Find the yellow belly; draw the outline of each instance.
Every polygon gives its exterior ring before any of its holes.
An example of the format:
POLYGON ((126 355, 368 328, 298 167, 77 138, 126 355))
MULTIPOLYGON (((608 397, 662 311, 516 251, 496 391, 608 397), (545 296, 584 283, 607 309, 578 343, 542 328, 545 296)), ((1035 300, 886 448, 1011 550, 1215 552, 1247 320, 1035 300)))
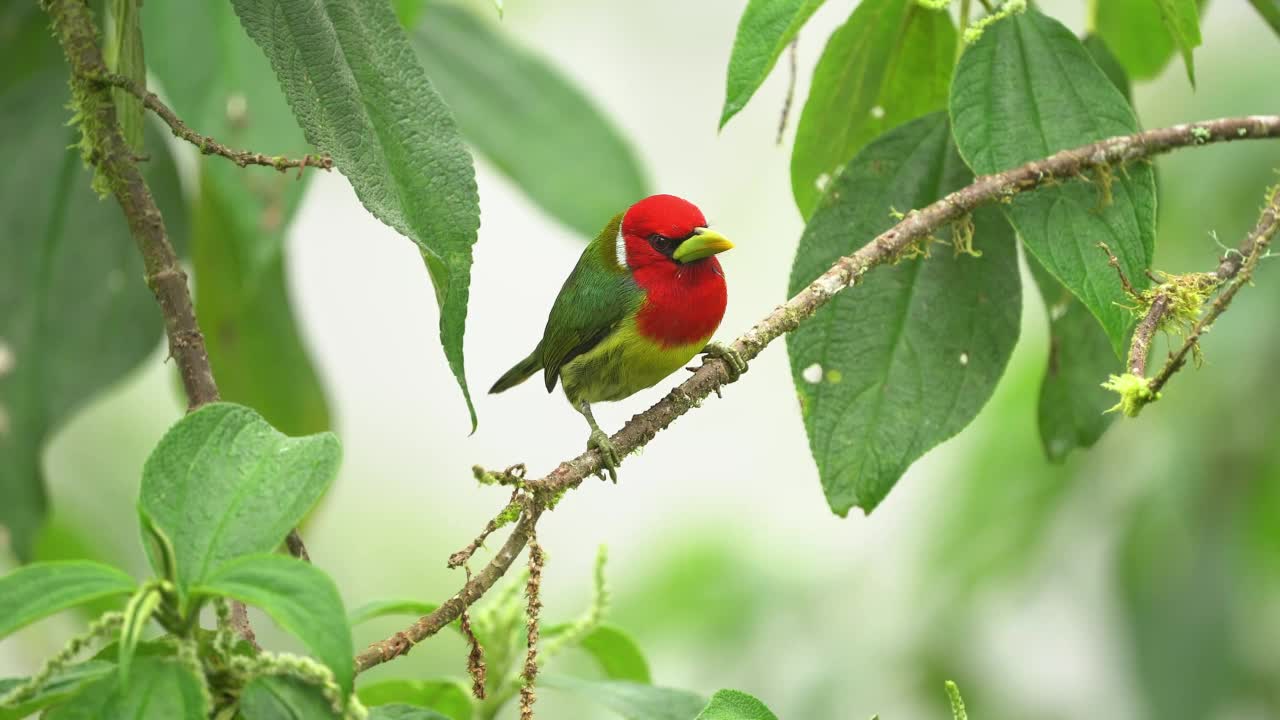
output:
POLYGON ((639 336, 633 319, 626 321, 620 329, 591 350, 575 358, 560 369, 560 378, 566 395, 574 406, 583 400, 589 403, 620 400, 644 389, 651 387, 684 366, 704 348, 711 336, 690 344, 664 348, 639 336))

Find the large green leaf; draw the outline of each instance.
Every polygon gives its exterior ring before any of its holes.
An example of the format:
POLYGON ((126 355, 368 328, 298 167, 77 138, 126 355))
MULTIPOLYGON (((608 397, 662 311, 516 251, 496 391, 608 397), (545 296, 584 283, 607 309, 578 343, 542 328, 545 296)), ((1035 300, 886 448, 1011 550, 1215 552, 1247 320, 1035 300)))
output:
MULTIPOLYGON (((607 679, 647 683, 651 683, 651 676, 648 664, 642 651, 634 640, 623 629, 607 624, 598 626, 581 638, 576 646, 593 659, 607 679)), ((551 641, 559 634, 571 628, 571 623, 546 628, 543 632, 544 639, 551 641)))
MULTIPOLYGON (((1157 5, 1167 0, 1103 0, 1096 3, 1096 32, 1104 39, 1131 76, 1138 79, 1151 79, 1161 72, 1177 50, 1174 39, 1162 24, 1161 8, 1157 5)), ((1206 2, 1201 0, 1198 4, 1201 12, 1206 2)))
MULTIPOLYGON (((267 168, 240 168, 220 156, 199 159, 200 187, 193 217, 193 263, 197 313, 204 331, 211 364, 223 399, 253 407, 284 433, 299 435, 328 429, 330 422, 324 393, 299 334, 286 283, 284 237, 312 172, 281 174, 267 168)), ((310 151, 266 60, 244 33, 229 3, 145 3, 142 10, 152 68, 174 110, 194 128, 234 147, 295 157, 310 151)))
POLYGON ((541 675, 538 683, 542 687, 568 692, 591 701, 616 712, 628 720, 691 720, 706 706, 703 698, 692 692, 625 681, 591 681, 565 676, 541 675))
MULTIPOLYGON (((67 70, 48 28, 48 17, 32 3, 6 3, 0 10, 0 152, 10 170, 0 177, 0 529, 19 559, 30 560, 34 536, 45 515, 47 502, 40 465, 44 442, 78 410, 154 352, 162 336, 161 316, 143 277, 142 262, 117 203, 99 199, 89 187, 90 178, 74 148, 75 132, 67 127, 67 70)), ((147 151, 151 159, 141 165, 175 244, 183 245, 187 218, 173 161, 160 134, 149 128, 147 151)))
POLYGON ((810 17, 822 4, 824 0, 749 0, 739 22, 726 77, 726 96, 719 124, 721 128, 744 107, 771 71, 783 51, 810 17))
POLYGON ((357 690, 357 696, 363 704, 371 707, 398 703, 431 709, 452 720, 471 720, 474 708, 469 688, 457 680, 450 678, 421 680, 391 679, 364 686, 357 690))
POLYGON ((649 193, 640 162, 620 132, 586 94, 543 58, 514 44, 508 36, 463 7, 434 2, 412 35, 413 45, 432 83, 454 113, 464 138, 552 216, 590 239, 596 235, 608 219, 649 193))
POLYGON ((928 9, 913 0, 863 0, 844 24, 832 34, 814 72, 812 85, 798 125, 791 163, 792 192, 803 217, 811 217, 825 188, 851 158, 873 138, 906 121, 945 107, 955 52, 956 35, 949 14, 928 9))
POLYGON ((474 428, 476 421, 464 373, 463 343, 472 259, 479 223, 478 199, 471 160, 448 108, 431 86, 389 4, 384 0, 231 0, 249 36, 263 49, 308 140, 333 157, 337 168, 347 176, 360 200, 375 216, 417 244, 434 284, 440 309, 440 333, 445 355, 464 395, 474 428))
POLYGON ((210 575, 194 592, 201 594, 229 597, 261 608, 284 629, 297 637, 312 653, 332 670, 345 695, 351 691, 354 670, 352 641, 341 598, 331 579, 316 567, 288 556, 275 554, 249 555, 230 561, 210 575))
MULTIPOLYGON (((1003 372, 1019 332, 1020 292, 1014 236, 997 211, 985 208, 973 214, 975 257, 935 246, 930 257, 907 260, 869 272, 860 285, 833 298, 816 316, 786 337, 791 366, 812 451, 830 507, 843 517, 853 505, 870 512, 884 497, 915 458, 963 429, 984 405, 1003 372)), ((946 114, 935 113, 897 128, 866 147, 834 183, 804 231, 792 270, 789 294, 797 293, 840 257, 848 255, 896 222, 890 212, 919 208, 970 182, 972 177, 952 145, 946 114)))
MULTIPOLYGON (((328 432, 300 438, 287 437, 274 429, 253 410, 229 403, 214 403, 189 414, 167 431, 144 465, 139 507, 144 526, 154 528, 171 543, 179 593, 201 582, 228 560, 247 554, 273 551, 321 496, 337 472, 341 452, 336 438, 328 432)), ((146 544, 156 573, 167 573, 165 556, 153 541, 146 544)))
MULTIPOLYGON (((972 169, 981 175, 997 172, 1088 142, 1138 131, 1137 121, 1129 104, 1068 29, 1034 9, 991 25, 960 59, 952 89, 951 112, 957 145, 972 169)), ((1075 180, 1015 196, 1003 209, 1034 256, 1084 303, 1103 326, 1117 355, 1123 352, 1134 320, 1125 305, 1130 302, 1099 244, 1105 241, 1119 258, 1120 267, 1136 287, 1144 287, 1154 248, 1156 193, 1151 166, 1138 163, 1089 182, 1075 180)))
POLYGON ((1196 0, 1155 0, 1159 10, 1161 19, 1169 35, 1182 55, 1189 80, 1194 87, 1195 84, 1193 50, 1202 43, 1199 25, 1199 13, 1196 0))
POLYGON ((0 639, 35 621, 59 611, 105 597, 131 593, 135 587, 134 580, 118 569, 105 565, 88 561, 65 561, 61 562, 36 563, 21 567, 0 578, 0 639))
POLYGON ((711 699, 708 704, 697 716, 694 720, 777 720, 776 716, 758 699, 746 693, 735 690, 719 690, 711 699))
POLYGON ((1280 0, 1250 0, 1251 3, 1262 17, 1275 32, 1280 36, 1280 0))
POLYGON ((1038 418, 1040 436, 1046 456, 1054 462, 1062 462, 1072 449, 1092 447, 1117 415, 1105 411, 1115 403, 1114 394, 1102 387, 1102 381, 1110 375, 1123 373, 1122 363, 1117 359, 1105 334, 1086 308, 1033 258, 1027 257, 1028 262, 1048 310, 1050 342, 1048 363, 1039 393, 1038 418))
POLYGON ((408 705, 383 705, 370 709, 369 720, 449 720, 451 719, 429 709, 408 705))
POLYGON ((291 677, 262 676, 254 679, 245 687, 240 699, 240 712, 244 720, 341 720, 341 716, 335 712, 318 688, 291 677))
POLYGON ((199 680, 189 668, 169 658, 152 656, 137 658, 126 684, 119 673, 111 672, 86 685, 65 703, 49 710, 42 716, 47 720, 152 720, 163 717, 167 720, 205 720, 208 710, 199 680))
MULTIPOLYGON (((77 692, 86 684, 114 671, 115 665, 103 661, 91 660, 63 668, 54 672, 34 695, 17 705, 0 708, 0 720, 18 720, 34 715, 37 711, 64 701, 77 692)), ((28 678, 0 678, 0 697, 29 680, 28 678)))

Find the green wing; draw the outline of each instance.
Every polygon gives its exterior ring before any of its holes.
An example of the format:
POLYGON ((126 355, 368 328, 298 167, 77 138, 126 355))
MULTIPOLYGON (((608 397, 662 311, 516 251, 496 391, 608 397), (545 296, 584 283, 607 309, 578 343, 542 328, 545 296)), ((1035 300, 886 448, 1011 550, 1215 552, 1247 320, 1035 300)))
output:
POLYGON ((545 384, 549 392, 555 387, 561 367, 597 345, 618 328, 621 323, 634 314, 643 299, 643 292, 636 284, 625 268, 619 267, 615 259, 615 240, 621 218, 619 214, 587 247, 557 297, 549 316, 543 338, 539 346, 543 362, 545 384))

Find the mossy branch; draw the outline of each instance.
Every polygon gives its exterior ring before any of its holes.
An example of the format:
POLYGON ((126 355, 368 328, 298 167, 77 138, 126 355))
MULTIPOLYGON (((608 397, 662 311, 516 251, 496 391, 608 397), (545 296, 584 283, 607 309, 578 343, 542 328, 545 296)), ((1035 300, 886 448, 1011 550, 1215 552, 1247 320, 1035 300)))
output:
MULTIPOLYGON (((891 262, 913 243, 937 233, 977 209, 1048 184, 1064 181, 1104 167, 1111 169, 1181 148, 1242 140, 1280 138, 1280 115, 1263 115, 1202 121, 1111 138, 1075 148, 996 174, 984 176, 924 208, 906 214, 899 222, 849 256, 840 258, 829 269, 731 344, 745 361, 756 357, 767 345, 800 325, 840 292, 856 284, 871 268, 891 262)), ((435 610, 402 631, 370 646, 354 658, 357 673, 405 654, 415 644, 436 633, 458 617, 462 610, 480 598, 507 572, 527 542, 547 503, 601 469, 601 459, 597 451, 591 450, 561 464, 541 479, 522 480, 523 489, 532 495, 512 533, 490 562, 466 582, 461 590, 435 610)), ((610 440, 623 457, 641 448, 683 414, 738 377, 724 359, 707 357, 694 373, 646 411, 631 418, 610 440)))

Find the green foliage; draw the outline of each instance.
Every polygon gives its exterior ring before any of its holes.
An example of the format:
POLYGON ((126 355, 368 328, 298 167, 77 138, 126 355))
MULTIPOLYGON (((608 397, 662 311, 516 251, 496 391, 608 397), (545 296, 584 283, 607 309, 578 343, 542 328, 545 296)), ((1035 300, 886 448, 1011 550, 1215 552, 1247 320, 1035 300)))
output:
POLYGON ((384 705, 372 709, 369 714, 369 720, 451 720, 447 717, 431 710, 419 707, 406 705, 384 705))
MULTIPOLYGON (((328 433, 292 439, 275 430, 253 410, 228 403, 216 403, 201 408, 177 422, 159 442, 144 466, 139 511, 145 526, 153 528, 172 544, 178 593, 183 597, 192 586, 202 583, 225 562, 242 555, 273 551, 324 492, 336 474, 341 454, 336 438, 328 433)), ((164 554, 153 542, 146 545, 154 570, 163 576, 167 573, 164 554)))
POLYGON ((88 561, 65 561, 31 564, 20 568, 0 578, 0 639, 31 623, 60 611, 106 597, 131 593, 137 587, 132 578, 115 568, 88 561))
POLYGON ((807 219, 813 214, 826 187, 834 181, 843 166, 872 139, 909 120, 945 107, 957 40, 949 15, 920 6, 915 0, 867 0, 858 5, 845 23, 831 36, 814 72, 810 93, 800 117, 791 162, 792 191, 801 213, 807 219))
POLYGON ((353 677, 353 647, 341 599, 331 579, 322 571, 304 562, 283 555, 247 555, 230 561, 207 577, 193 592, 197 595, 232 598, 261 608, 284 629, 295 636, 332 671, 344 695, 351 692, 353 677))
MULTIPOLYGON (((957 145, 971 168, 980 175, 998 172, 1070 147, 1139 130, 1132 109, 1074 36, 1058 22, 1032 9, 992 25, 960 58, 952 88, 951 111, 957 145)), ((1154 248, 1156 199, 1154 177, 1150 165, 1136 164, 1086 181, 1078 179, 1014 196, 1003 210, 1033 255, 1087 306, 1104 328, 1118 357, 1124 352, 1134 319, 1120 304, 1127 298, 1099 243, 1106 242, 1119 258, 1120 268, 1135 285, 1144 287, 1154 248)))
MULTIPOLYGON (((1020 292, 1014 237, 998 212, 986 208, 975 213, 973 243, 981 254, 979 258, 944 247, 930 248, 933 238, 920 241, 919 257, 878 269, 864 278, 857 292, 838 295, 786 338, 792 371, 810 444, 830 508, 842 516, 855 505, 869 512, 881 501, 913 460, 967 425, 982 407, 1003 372, 1019 332, 1020 292)), ((893 225, 892 208, 919 208, 968 183, 971 177, 952 145, 946 115, 937 113, 896 128, 867 146, 836 180, 806 228, 792 269, 790 293, 799 291, 834 262, 893 225)), ((951 234, 956 245, 960 228, 951 234)))
MULTIPOLYGON (((146 70, 139 16, 139 2, 135 0, 111 0, 110 26, 111 32, 104 54, 109 69, 146 87, 146 70)), ((140 100, 128 92, 120 89, 114 89, 111 96, 116 110, 116 116, 127 144, 136 152, 141 153, 143 149, 144 109, 140 100)))
POLYGON ((348 616, 348 625, 354 626, 376 618, 392 615, 410 615, 423 616, 435 611, 439 606, 438 604, 420 601, 404 599, 375 601, 360 606, 350 612, 348 616))
POLYGON ((713 695, 707 706, 698 714, 695 720, 777 720, 777 718, 762 702, 748 694, 734 690, 721 690, 713 695))
POLYGON ((357 695, 361 702, 371 707, 400 703, 422 708, 428 708, 451 720, 473 720, 473 705, 469 688, 458 680, 445 678, 421 680, 392 679, 366 685, 357 690, 357 695))
POLYGON ((588 96, 545 59, 514 44, 507 35, 466 9, 437 2, 415 28, 411 37, 416 53, 432 83, 453 112, 464 138, 550 215, 589 239, 595 236, 607 219, 649 193, 641 163, 616 127, 588 96))
POLYGON ((587 634, 579 641, 578 646, 593 658, 607 679, 622 680, 643 683, 651 683, 651 677, 648 665, 642 651, 633 639, 620 628, 609 625, 600 625, 587 634))
MULTIPOLYGON (((94 660, 85 662, 63 668, 53 673, 36 693, 15 705, 0 705, 0 720, 19 720, 33 715, 40 710, 65 701, 80 690, 84 685, 112 672, 117 668, 111 663, 94 660)), ((7 693, 27 682, 27 678, 0 679, 0 697, 4 697, 7 693)))
POLYGON ((158 657, 139 657, 126 683, 120 673, 108 673, 84 686, 75 696, 73 701, 50 709, 42 716, 48 720, 152 720, 159 717, 168 720, 205 720, 209 711, 201 679, 196 677, 188 667, 170 658, 158 657))
POLYGON ((783 51, 792 41, 811 15, 823 4, 824 0, 749 0, 739 22, 726 75, 726 95, 719 123, 721 130, 732 117, 744 107, 771 71, 783 51))
POLYGON ((968 718, 963 699, 957 685, 951 681, 945 682, 945 689, 950 703, 953 720, 968 720, 968 718))
MULTIPOLYGON (((1096 14, 1094 21, 1097 34, 1103 38, 1130 75, 1138 79, 1151 79, 1160 73, 1178 49, 1172 35, 1162 25, 1162 10, 1158 4, 1167 0, 1106 0, 1095 4, 1096 14)), ((1196 4, 1202 13, 1206 0, 1199 0, 1196 4)), ((1188 64, 1189 75, 1192 67, 1188 64)))
MULTIPOLYGON (((47 505, 41 462, 45 442, 81 407, 121 379, 156 349, 162 334, 161 318, 142 278, 142 263, 119 207, 99 199, 89 187, 89 174, 72 148, 76 133, 67 127, 67 70, 47 27, 47 18, 34 3, 13 3, 0 10, 0 153, 13 170, 0 177, 0 380, 0 526, 20 560, 28 560, 47 505)), ((182 247, 187 230, 176 171, 163 137, 149 127, 144 175, 152 186, 172 241, 182 247)))
POLYGON ((461 141, 451 113, 429 83, 388 3, 377 0, 329 0, 322 4, 298 0, 232 0, 244 29, 265 53, 308 140, 333 157, 336 166, 349 179, 359 199, 372 214, 417 244, 433 283, 440 308, 440 335, 446 358, 464 394, 474 429, 476 422, 463 368, 463 342, 473 249, 479 225, 479 208, 471 159, 461 141))
MULTIPOLYGON (((196 309, 222 399, 253 407, 276 427, 290 435, 314 433, 331 427, 326 398, 297 327, 285 278, 285 234, 314 170, 297 176, 258 168, 242 169, 220 157, 202 157, 199 162, 199 185, 192 200, 192 258, 196 309)), ((152 70, 161 83, 168 103, 188 124, 230 146, 296 157, 310 151, 266 60, 243 32, 229 3, 145 3, 142 12, 152 70)))
POLYGON ((240 712, 245 720, 341 720, 341 716, 330 705, 329 701, 314 687, 292 677, 272 676, 259 676, 246 685, 240 699, 240 712))
POLYGON ((1193 50, 1202 43, 1199 25, 1199 12, 1196 0, 1155 0, 1160 13, 1161 20, 1183 58, 1189 80, 1194 87, 1195 81, 1193 50))
POLYGON ((1277 35, 1280 35, 1280 0, 1250 0, 1251 3, 1267 24, 1275 31, 1277 35))
POLYGON ((1132 90, 1130 81, 1125 69, 1118 59, 1100 36, 1091 34, 1085 37, 1082 42, 1089 55, 1121 94, 1125 97, 1126 101, 1132 102, 1132 90))
POLYGON ((539 686, 574 694, 617 713, 628 720, 688 720, 697 716, 705 705, 704 699, 691 692, 626 681, 590 681, 564 676, 544 674, 539 676, 539 686))

